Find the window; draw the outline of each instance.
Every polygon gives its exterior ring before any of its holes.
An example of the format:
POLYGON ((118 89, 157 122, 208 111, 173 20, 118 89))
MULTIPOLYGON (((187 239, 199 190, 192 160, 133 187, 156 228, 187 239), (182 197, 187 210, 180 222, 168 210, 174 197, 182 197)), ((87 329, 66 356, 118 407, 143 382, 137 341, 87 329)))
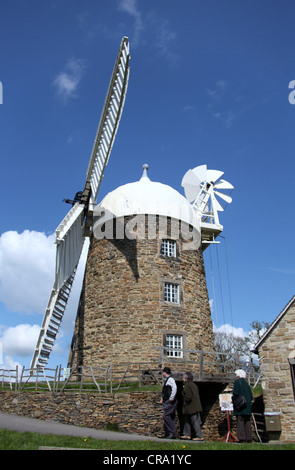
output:
POLYGON ((163 256, 172 257, 176 257, 176 241, 171 240, 167 239, 163 239, 161 245, 161 253, 163 256))
POLYGON ((167 357, 182 358, 183 356, 183 350, 182 352, 183 346, 183 338, 181 335, 177 335, 167 334, 166 337, 166 353, 167 357))
POLYGON ((160 305, 167 308, 178 309, 183 305, 183 280, 175 280, 172 278, 160 278, 159 283, 160 305))
POLYGON ((179 303, 179 285, 165 282, 164 285, 164 301, 167 302, 175 303, 179 303))
POLYGON ((289 358, 290 369, 292 385, 293 389, 294 398, 295 400, 295 359, 291 358, 289 358))

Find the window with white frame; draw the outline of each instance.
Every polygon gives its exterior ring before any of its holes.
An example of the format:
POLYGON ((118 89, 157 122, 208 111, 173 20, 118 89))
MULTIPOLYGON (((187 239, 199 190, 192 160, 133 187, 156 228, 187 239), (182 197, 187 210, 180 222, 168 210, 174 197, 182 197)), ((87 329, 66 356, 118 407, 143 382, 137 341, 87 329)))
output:
POLYGON ((294 398, 295 400, 295 359, 291 358, 289 358, 290 369, 292 385, 293 389, 294 398))
POLYGON ((183 337, 180 335, 167 334, 166 337, 166 353, 167 357, 180 358, 184 357, 183 356, 183 337))
POLYGON ((176 284, 165 282, 164 285, 164 301, 167 302, 175 303, 179 303, 179 286, 180 285, 176 284))
POLYGON ((161 243, 161 253, 163 256, 172 257, 176 257, 176 241, 167 239, 163 239, 161 243))

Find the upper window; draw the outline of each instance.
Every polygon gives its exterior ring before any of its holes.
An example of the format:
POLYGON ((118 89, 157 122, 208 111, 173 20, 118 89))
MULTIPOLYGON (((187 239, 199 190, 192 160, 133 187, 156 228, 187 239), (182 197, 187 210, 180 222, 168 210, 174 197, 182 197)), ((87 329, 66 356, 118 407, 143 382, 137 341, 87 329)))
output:
POLYGON ((177 284, 169 283, 165 282, 164 285, 164 301, 166 302, 179 303, 179 285, 177 284))
POLYGON ((176 241, 167 239, 163 239, 161 245, 161 253, 163 256, 172 257, 176 257, 176 241))

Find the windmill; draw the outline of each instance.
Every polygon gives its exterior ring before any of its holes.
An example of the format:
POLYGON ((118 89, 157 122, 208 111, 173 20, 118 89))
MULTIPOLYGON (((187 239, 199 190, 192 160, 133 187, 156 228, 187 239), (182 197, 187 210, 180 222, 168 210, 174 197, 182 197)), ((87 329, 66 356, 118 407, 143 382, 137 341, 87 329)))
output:
POLYGON ((86 237, 90 237, 93 219, 93 211, 104 170, 109 158, 119 124, 124 105, 127 89, 130 69, 129 64, 130 58, 128 37, 123 37, 119 49, 110 82, 96 135, 86 175, 84 190, 77 193, 73 201, 65 200, 72 203, 72 207, 56 230, 56 261, 54 282, 45 313, 36 346, 31 363, 31 371, 38 367, 44 368, 47 362, 54 344, 66 307, 84 243, 86 237))
POLYGON ((202 165, 186 171, 181 184, 184 189, 185 195, 200 218, 200 222, 202 238, 202 243, 206 245, 205 248, 212 243, 219 243, 214 240, 222 232, 223 228, 219 221, 219 212, 224 211, 224 207, 220 201, 220 199, 228 205, 232 202, 231 196, 223 191, 232 191, 235 187, 230 183, 220 178, 224 175, 223 171, 207 169, 207 165, 202 165))

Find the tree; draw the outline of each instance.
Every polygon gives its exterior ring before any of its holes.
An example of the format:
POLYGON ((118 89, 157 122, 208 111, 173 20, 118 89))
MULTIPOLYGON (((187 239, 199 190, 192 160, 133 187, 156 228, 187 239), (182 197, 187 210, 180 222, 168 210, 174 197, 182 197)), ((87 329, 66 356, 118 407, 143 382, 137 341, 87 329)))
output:
POLYGON ((248 354, 248 345, 244 337, 234 335, 233 333, 229 333, 225 331, 224 331, 214 333, 215 339, 215 345, 217 353, 217 359, 219 363, 221 363, 222 369, 225 373, 225 364, 231 365, 236 362, 237 358, 243 357, 248 354))
POLYGON ((246 337, 246 341, 248 344, 249 354, 251 357, 251 351, 257 343, 261 338, 270 325, 270 323, 264 322, 254 321, 250 323, 250 327, 252 328, 249 332, 247 339, 246 337))
POLYGON ((225 331, 214 332, 215 340, 215 345, 217 353, 217 359, 220 364, 222 373, 227 370, 226 363, 230 368, 238 359, 239 363, 243 363, 247 368, 251 365, 253 369, 257 372, 259 368, 258 364, 255 365, 255 362, 252 351, 254 346, 259 340, 267 329, 268 329, 270 324, 266 322, 253 321, 250 325, 251 329, 247 337, 238 336, 225 331))

